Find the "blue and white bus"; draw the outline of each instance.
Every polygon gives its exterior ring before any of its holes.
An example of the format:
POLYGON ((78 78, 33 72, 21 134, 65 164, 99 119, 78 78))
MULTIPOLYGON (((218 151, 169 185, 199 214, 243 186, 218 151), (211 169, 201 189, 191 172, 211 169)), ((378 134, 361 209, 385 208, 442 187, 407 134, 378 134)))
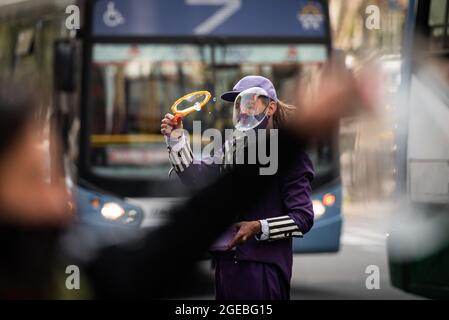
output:
MULTIPOLYGON (((298 86, 308 86, 313 90, 319 78, 323 64, 327 61, 331 52, 331 38, 327 1, 296 0, 97 0, 93 1, 67 1, 81 7, 81 27, 75 38, 68 41, 68 48, 80 48, 79 60, 82 66, 74 104, 79 107, 79 140, 70 147, 77 149, 75 160, 77 182, 83 186, 79 199, 79 206, 82 212, 100 212, 93 219, 104 216, 117 224, 151 227, 164 222, 169 207, 189 195, 190 191, 168 175, 170 167, 165 143, 160 133, 160 121, 177 98, 192 91, 207 90, 216 96, 232 87, 238 79, 247 74, 263 75, 273 80, 280 97, 287 102, 295 101, 298 86), (118 196, 120 200, 103 199, 105 193, 118 196)), ((331 131, 326 142, 316 143, 309 151, 317 172, 313 187, 314 206, 316 221, 312 231, 303 239, 294 241, 295 252, 335 252, 339 250, 342 223, 341 206, 342 199, 339 164, 338 137, 331 131)), ((217 98, 204 109, 188 119, 201 121, 203 130, 210 128, 232 128, 232 109, 217 98)), ((64 66, 59 64, 55 74, 65 73, 64 66)), ((185 128, 191 133, 191 121, 185 121, 185 128)))

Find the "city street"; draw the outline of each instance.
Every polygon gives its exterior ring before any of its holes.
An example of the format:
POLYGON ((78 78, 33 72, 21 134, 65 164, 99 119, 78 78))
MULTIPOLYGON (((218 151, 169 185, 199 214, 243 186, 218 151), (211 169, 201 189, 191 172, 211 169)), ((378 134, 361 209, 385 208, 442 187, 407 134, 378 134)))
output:
POLYGON ((0 0, 0 235, 2 242, 0 265, 0 300, 157 300, 142 305, 160 320, 156 307, 174 319, 214 318, 215 296, 221 299, 221 315, 264 318, 276 316, 274 300, 289 300, 281 311, 316 309, 308 306, 310 300, 360 300, 389 300, 399 300, 402 313, 404 300, 449 299, 449 36, 449 0, 105 0, 0 0), (233 303, 256 299, 266 303, 233 303))
POLYGON ((416 299, 417 297, 405 293, 390 286, 386 249, 386 238, 388 231, 389 216, 390 212, 387 205, 350 205, 344 207, 344 221, 341 249, 338 254, 303 255, 294 257, 294 273, 292 281, 292 299, 416 299), (368 290, 365 285, 366 279, 369 275, 365 273, 366 268, 371 265, 378 266, 380 271, 380 290, 368 290))

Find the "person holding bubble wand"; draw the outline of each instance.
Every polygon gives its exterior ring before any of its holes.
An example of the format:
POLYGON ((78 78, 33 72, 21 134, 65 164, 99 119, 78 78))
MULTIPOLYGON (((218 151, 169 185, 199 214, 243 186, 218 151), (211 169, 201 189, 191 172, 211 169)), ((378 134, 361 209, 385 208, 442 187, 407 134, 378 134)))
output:
MULTIPOLYGON (((243 220, 235 224, 234 228, 225 233, 210 249, 215 263, 215 276, 216 298, 220 300, 237 300, 241 299, 262 300, 288 300, 290 296, 290 282, 292 271, 292 237, 301 237, 311 229, 314 218, 311 196, 311 182, 314 176, 314 168, 307 154, 301 150, 290 150, 295 160, 289 173, 279 178, 265 198, 243 220)), ((273 84, 269 79, 259 76, 246 76, 234 86, 233 91, 224 93, 221 97, 225 101, 234 103, 233 118, 235 128, 239 131, 245 133, 262 129, 273 130, 280 128, 295 108, 282 103, 278 98, 273 84)), ((233 141, 227 141, 215 158, 222 158, 221 164, 209 161, 194 161, 192 152, 185 135, 175 129, 182 129, 182 120, 168 113, 161 123, 161 131, 166 137, 171 162, 175 171, 183 183, 190 185, 200 184, 204 179, 209 180, 232 167, 235 161, 238 136, 233 141), (232 159, 230 167, 229 163, 228 158, 232 159)), ((232 199, 223 199, 223 201, 232 201, 232 199)))

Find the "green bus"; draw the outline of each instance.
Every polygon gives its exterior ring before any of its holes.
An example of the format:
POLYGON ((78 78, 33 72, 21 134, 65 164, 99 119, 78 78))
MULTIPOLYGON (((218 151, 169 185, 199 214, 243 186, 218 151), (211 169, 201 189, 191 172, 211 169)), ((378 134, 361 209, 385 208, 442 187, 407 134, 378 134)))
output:
POLYGON ((449 0, 410 0, 405 31, 403 57, 401 103, 397 136, 398 140, 397 150, 399 197, 404 198, 401 207, 395 214, 388 242, 391 281, 393 285, 408 292, 431 298, 449 298, 449 0))

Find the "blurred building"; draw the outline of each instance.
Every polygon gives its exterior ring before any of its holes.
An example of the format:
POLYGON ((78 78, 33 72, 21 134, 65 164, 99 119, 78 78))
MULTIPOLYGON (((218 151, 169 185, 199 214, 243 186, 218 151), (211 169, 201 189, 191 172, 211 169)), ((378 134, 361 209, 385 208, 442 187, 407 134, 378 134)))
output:
POLYGON ((407 7, 408 1, 404 0, 330 0, 330 13, 335 47, 342 49, 348 52, 355 53, 388 54, 400 53, 402 40, 402 33, 405 17, 405 11, 407 7), (376 5, 380 10, 380 17, 381 23, 380 30, 370 30, 365 27, 365 22, 367 17, 366 10, 369 5, 376 5))
POLYGON ((394 140, 394 129, 396 125, 395 112, 395 101, 400 82, 401 52, 406 9, 408 4, 408 0, 330 0, 330 12, 334 47, 345 52, 346 56, 346 66, 356 74, 370 63, 377 63, 382 71, 382 81, 385 86, 385 100, 379 100, 379 114, 375 119, 369 118, 351 118, 343 120, 341 126, 340 148, 343 184, 347 201, 375 200, 388 198, 394 190, 395 173, 394 162, 396 148, 394 140), (370 30, 365 25, 368 15, 366 10, 369 5, 377 5, 380 11, 380 30, 370 30))

